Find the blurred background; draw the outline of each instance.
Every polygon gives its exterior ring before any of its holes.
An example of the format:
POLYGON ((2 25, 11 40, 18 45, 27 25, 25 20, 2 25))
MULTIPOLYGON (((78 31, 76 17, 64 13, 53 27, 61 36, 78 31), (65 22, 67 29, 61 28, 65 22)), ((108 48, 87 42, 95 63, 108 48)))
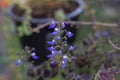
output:
MULTIPOLYGON (((23 49, 25 45, 29 45, 29 46, 37 48, 36 51, 37 53, 44 53, 44 55, 42 54, 41 55, 37 54, 41 58, 38 62, 36 61, 35 60, 35 65, 41 64, 43 62, 47 60, 46 55, 48 55, 48 53, 45 48, 45 41, 49 40, 52 38, 50 37, 48 29, 42 29, 40 33, 31 33, 26 26, 30 23, 32 27, 37 27, 38 24, 42 24, 46 23, 54 18, 58 18, 59 16, 64 19, 68 20, 81 21, 111 23, 115 23, 120 24, 120 0, 0 0, 0 80, 29 80, 26 74, 26 69, 22 66, 17 66, 13 63, 18 60, 18 58, 17 53, 23 49)), ((71 29, 75 35, 75 36, 70 43, 71 44, 75 44, 77 47, 76 52, 75 50, 76 55, 79 55, 79 58, 76 64, 80 65, 76 68, 76 72, 80 74, 85 73, 91 75, 89 76, 94 76, 97 71, 99 70, 102 63, 110 63, 106 61, 104 61, 108 59, 109 54, 117 54, 111 59, 113 59, 111 63, 113 65, 120 67, 120 51, 115 49, 109 44, 107 40, 107 36, 109 36, 112 40, 114 42, 119 45, 120 43, 120 37, 119 39, 120 34, 119 32, 120 28, 118 27, 106 27, 97 25, 89 26, 84 25, 84 26, 80 25, 75 28, 71 29), (92 56, 88 55, 87 59, 85 56, 85 52, 92 54, 92 56), (106 56, 101 58, 96 56, 96 54, 100 55, 102 54, 106 56), (85 60, 80 58, 81 55, 85 60), (91 58, 95 58, 97 59, 91 60, 91 58), (89 70, 89 66, 90 66, 93 65, 89 70), (102 60, 100 62, 96 62, 100 60, 98 59, 102 60), (85 61, 85 63, 81 63, 84 62, 85 61)), ((57 77, 53 77, 53 79, 48 79, 51 80, 61 80, 65 80, 59 75, 55 76, 57 77)), ((116 76, 116 80, 120 80, 120 76, 116 76)), ((38 79, 41 80, 43 79, 38 79)))

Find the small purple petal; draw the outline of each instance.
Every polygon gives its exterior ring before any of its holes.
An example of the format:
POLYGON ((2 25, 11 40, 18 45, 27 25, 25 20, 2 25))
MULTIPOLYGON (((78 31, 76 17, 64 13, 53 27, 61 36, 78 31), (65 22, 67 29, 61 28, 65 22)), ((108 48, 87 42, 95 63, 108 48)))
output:
POLYGON ((38 59, 40 57, 36 56, 35 52, 34 51, 31 55, 33 59, 38 59))
POLYGON ((51 61, 51 64, 54 64, 55 62, 56 61, 51 61))
POLYGON ((62 24, 62 28, 65 28, 66 27, 66 23, 64 21, 62 24))
POLYGON ((51 54, 46 57, 50 58, 54 58, 55 54, 51 54))
POLYGON ((74 34, 69 31, 68 30, 67 35, 70 39, 74 34))
POLYGON ((54 49, 54 47, 48 47, 48 49, 47 47, 48 51, 52 52, 54 49))
POLYGON ((75 60, 77 58, 73 56, 72 55, 71 60, 75 60))
POLYGON ((58 51, 56 52, 60 55, 62 55, 62 51, 58 51))
POLYGON ((50 63, 52 68, 56 67, 57 65, 56 61, 54 60, 55 61, 51 61, 51 63, 50 63))
POLYGON ((69 50, 73 51, 76 47, 75 44, 74 46, 70 46, 69 50))
POLYGON ((32 51, 31 56, 35 56, 36 55, 34 51, 33 53, 32 51))
POLYGON ((37 49, 33 48, 32 47, 32 51, 35 51, 37 49))
POLYGON ((53 35, 51 36, 56 36, 58 33, 59 32, 55 31, 51 33, 53 35))
POLYGON ((100 35, 100 32, 98 31, 97 30, 94 34, 94 35, 97 39, 100 35))
POLYGON ((48 44, 52 46, 53 45, 55 44, 55 40, 51 40, 53 41, 47 41, 48 44))
POLYGON ((49 29, 52 29, 56 27, 56 21, 52 21, 51 26, 50 24, 49 29))
POLYGON ((21 64, 22 62, 22 60, 20 58, 16 63, 15 61, 15 65, 17 65, 17 66, 21 64))
POLYGON ((35 59, 38 59, 39 57, 35 55, 36 56, 32 56, 34 60, 35 59))
POLYGON ((58 41, 60 41, 60 36, 59 36, 55 39, 58 41))
POLYGON ((104 37, 108 37, 109 36, 109 32, 105 31, 103 31, 102 34, 104 37))
POLYGON ((65 68, 66 67, 67 61, 65 57, 62 62, 62 66, 60 67, 65 68))
POLYGON ((54 60, 50 62, 51 66, 54 67, 57 65, 56 61, 54 60))
POLYGON ((52 54, 55 54, 56 52, 57 51, 52 51, 52 54))

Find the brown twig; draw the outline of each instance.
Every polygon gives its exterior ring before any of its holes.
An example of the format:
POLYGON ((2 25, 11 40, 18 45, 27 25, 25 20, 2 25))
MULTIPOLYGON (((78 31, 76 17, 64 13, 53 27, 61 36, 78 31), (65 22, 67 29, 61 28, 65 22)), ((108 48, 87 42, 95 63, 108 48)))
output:
MULTIPOLYGON (((113 27, 111 28, 115 27, 119 27, 120 25, 116 23, 110 23, 96 22, 92 22, 78 21, 66 21, 67 24, 74 25, 83 25, 90 26, 94 26, 107 27, 113 27)), ((40 25, 37 26, 39 27, 33 28, 33 29, 29 27, 30 31, 35 32, 39 32, 40 30, 41 29, 50 25, 50 22, 40 25)))
POLYGON ((112 46, 114 48, 118 50, 120 50, 120 47, 116 46, 111 40, 108 36, 108 41, 112 46))
POLYGON ((93 26, 94 25, 99 26, 103 27, 101 26, 108 27, 119 27, 120 25, 119 25, 116 23, 109 23, 97 22, 91 22, 79 21, 70 21, 66 22, 66 23, 74 25, 80 25, 93 26))
POLYGON ((42 28, 43 30, 43 28, 48 26, 49 25, 51 24, 49 23, 45 23, 47 24, 37 25, 39 26, 35 28, 31 28, 29 25, 28 28, 31 32, 34 32, 39 33, 42 28))

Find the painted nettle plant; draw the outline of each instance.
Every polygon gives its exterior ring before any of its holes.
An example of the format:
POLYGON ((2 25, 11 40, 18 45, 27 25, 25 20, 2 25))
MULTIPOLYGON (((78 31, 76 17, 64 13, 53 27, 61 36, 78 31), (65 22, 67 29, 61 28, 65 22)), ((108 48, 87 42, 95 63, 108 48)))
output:
MULTIPOLYGON (((120 62, 120 56, 119 52, 120 48, 114 44, 113 43, 110 38, 109 39, 110 34, 108 31, 95 29, 94 33, 92 36, 90 35, 82 41, 82 44, 77 47, 77 46, 72 44, 68 44, 68 39, 73 37, 75 35, 70 31, 65 28, 72 25, 93 25, 93 23, 92 22, 72 21, 54 20, 42 25, 37 26, 39 27, 33 28, 29 27, 30 31, 34 32, 38 32, 41 28, 46 27, 50 30, 52 29, 51 35, 53 36, 52 40, 46 42, 48 46, 46 47, 49 52, 49 53, 47 56, 49 59, 38 66, 37 66, 33 64, 34 60, 35 60, 39 59, 39 55, 38 57, 35 52, 35 48, 32 48, 28 46, 26 46, 24 50, 18 53, 19 58, 17 62, 14 63, 17 65, 22 65, 22 63, 27 70, 26 74, 29 77, 33 80, 116 80, 116 76, 119 75, 120 75, 120 65, 119 60, 120 62), (107 40, 109 43, 113 48, 112 50, 108 51, 104 50, 105 48, 105 46, 101 44, 105 44, 106 43, 101 41, 102 38, 107 40), (79 51, 79 53, 75 53, 75 49, 79 51), (32 61, 29 59, 32 58, 32 61)), ((95 22, 94 25, 109 26, 109 27, 113 26, 115 27, 119 27, 119 24, 115 24, 105 23, 95 22)))

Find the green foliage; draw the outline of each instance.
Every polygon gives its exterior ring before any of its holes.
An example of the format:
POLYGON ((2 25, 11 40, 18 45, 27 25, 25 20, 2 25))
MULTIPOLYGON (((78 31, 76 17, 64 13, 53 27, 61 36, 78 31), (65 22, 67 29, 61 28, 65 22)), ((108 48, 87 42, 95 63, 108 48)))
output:
POLYGON ((27 8, 26 12, 25 17, 24 15, 25 19, 21 26, 18 26, 18 34, 20 37, 24 36, 28 36, 32 34, 32 33, 28 28, 29 20, 31 19, 30 12, 31 14, 31 9, 27 7, 26 10, 27 8))

